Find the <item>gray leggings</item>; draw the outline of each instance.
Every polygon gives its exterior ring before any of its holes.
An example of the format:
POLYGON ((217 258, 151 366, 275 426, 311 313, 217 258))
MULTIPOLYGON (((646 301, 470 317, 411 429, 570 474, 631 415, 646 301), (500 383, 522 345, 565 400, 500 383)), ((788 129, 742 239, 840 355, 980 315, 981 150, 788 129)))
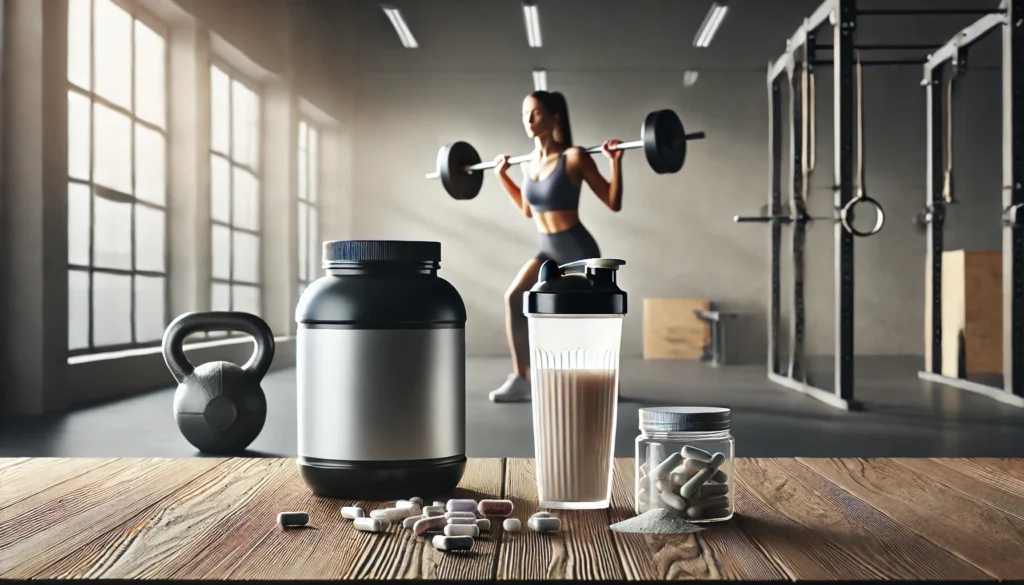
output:
POLYGON ((540 250, 535 257, 542 261, 550 259, 556 261, 559 265, 583 259, 600 257, 600 250, 598 244, 590 233, 580 222, 573 227, 563 231, 551 234, 540 234, 539 242, 540 250))

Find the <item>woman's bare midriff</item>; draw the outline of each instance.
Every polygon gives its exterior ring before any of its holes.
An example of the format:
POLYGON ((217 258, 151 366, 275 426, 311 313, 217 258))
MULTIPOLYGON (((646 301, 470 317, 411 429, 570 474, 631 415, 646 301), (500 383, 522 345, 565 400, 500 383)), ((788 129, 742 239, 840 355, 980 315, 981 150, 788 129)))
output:
POLYGON ((563 210, 561 211, 533 212, 533 215, 540 232, 546 234, 552 234, 567 230, 573 227, 579 223, 579 215, 577 210, 563 210))

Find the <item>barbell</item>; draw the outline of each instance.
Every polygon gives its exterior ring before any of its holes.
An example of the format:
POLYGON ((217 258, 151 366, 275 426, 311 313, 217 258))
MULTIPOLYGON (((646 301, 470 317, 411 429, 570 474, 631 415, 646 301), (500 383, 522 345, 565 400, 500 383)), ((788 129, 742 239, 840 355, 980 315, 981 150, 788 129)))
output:
MULTIPOLYGON (((685 161, 688 141, 706 138, 704 132, 687 134, 677 114, 670 109, 649 112, 642 124, 640 140, 618 144, 611 150, 625 150, 643 148, 649 165, 658 174, 678 173, 685 161)), ((467 142, 459 141, 444 145, 437 154, 437 170, 424 176, 427 180, 440 178, 446 190, 454 199, 463 200, 475 198, 481 190, 484 176, 480 171, 497 167, 496 161, 481 162, 481 157, 474 147, 467 142)), ((528 154, 508 158, 509 165, 517 165, 531 160, 534 155, 528 154)), ((601 153, 602 145, 585 148, 586 153, 601 153)))
POLYGON ((852 198, 845 206, 838 210, 838 216, 830 217, 815 217, 807 215, 791 214, 746 216, 734 216, 733 221, 737 223, 778 223, 782 224, 799 223, 805 223, 813 221, 839 221, 847 232, 855 236, 864 237, 875 235, 881 230, 884 223, 884 212, 880 204, 875 200, 866 196, 852 198), (859 205, 867 205, 874 208, 876 212, 876 221, 870 230, 859 230, 854 226, 855 208, 859 205))

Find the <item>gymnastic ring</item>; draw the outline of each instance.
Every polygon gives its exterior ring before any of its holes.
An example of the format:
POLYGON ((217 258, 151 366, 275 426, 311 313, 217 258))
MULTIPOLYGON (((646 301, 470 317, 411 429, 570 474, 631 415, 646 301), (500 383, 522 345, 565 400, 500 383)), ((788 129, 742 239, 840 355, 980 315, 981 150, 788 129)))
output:
POLYGON ((850 200, 841 210, 840 218, 844 229, 849 233, 858 237, 868 237, 876 234, 881 230, 884 223, 884 212, 882 207, 879 202, 865 195, 850 200), (862 231, 855 229, 853 225, 854 213, 854 208, 860 204, 867 204, 876 208, 876 222, 872 229, 868 231, 862 231))

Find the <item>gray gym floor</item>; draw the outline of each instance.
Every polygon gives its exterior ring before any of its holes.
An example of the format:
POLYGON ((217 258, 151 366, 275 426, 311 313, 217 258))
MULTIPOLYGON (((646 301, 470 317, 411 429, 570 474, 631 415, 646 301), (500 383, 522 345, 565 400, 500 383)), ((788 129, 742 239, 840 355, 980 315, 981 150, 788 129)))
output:
MULTIPOLYGON (((767 382, 763 366, 738 365, 715 369, 696 362, 623 360, 616 456, 632 456, 639 407, 646 405, 718 405, 732 408, 738 457, 866 457, 889 456, 922 457, 1024 457, 1024 411, 972 393, 918 381, 915 374, 923 361, 918 357, 866 357, 857 359, 857 399, 865 402, 865 412, 843 412, 767 382)), ((169 388, 59 416, 9 421, 0 432, 0 456, 137 457, 147 456, 180 457, 198 454, 178 433, 171 415, 173 388, 169 388)), ((479 457, 533 457, 530 404, 492 404, 486 393, 503 381, 509 370, 508 359, 470 359, 467 374, 467 455, 479 457)), ((268 422, 248 453, 253 456, 296 456, 294 370, 281 370, 263 380, 269 403, 268 422)), ((812 361, 812 366, 830 367, 831 359, 812 361)), ((825 370, 822 385, 830 389, 831 374, 825 370)))

